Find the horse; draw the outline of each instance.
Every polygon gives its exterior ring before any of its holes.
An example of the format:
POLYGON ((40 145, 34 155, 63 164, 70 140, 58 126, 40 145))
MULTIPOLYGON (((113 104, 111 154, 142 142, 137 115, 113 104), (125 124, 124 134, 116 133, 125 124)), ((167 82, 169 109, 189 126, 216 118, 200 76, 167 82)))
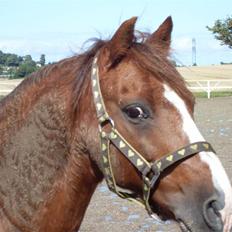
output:
POLYGON ((105 179, 110 189, 120 196, 142 204, 151 216, 155 215, 163 220, 172 220, 177 223, 182 231, 196 232, 219 231, 229 232, 232 227, 232 195, 230 182, 221 163, 212 147, 203 137, 195 125, 193 117, 195 100, 193 95, 186 86, 185 82, 173 65, 170 59, 171 49, 171 34, 173 25, 170 15, 153 34, 144 33, 135 31, 136 16, 127 20, 120 25, 110 40, 97 40, 89 49, 82 53, 47 66, 27 78, 10 94, 0 101, 0 232, 71 232, 78 231, 93 193, 100 182, 105 179))

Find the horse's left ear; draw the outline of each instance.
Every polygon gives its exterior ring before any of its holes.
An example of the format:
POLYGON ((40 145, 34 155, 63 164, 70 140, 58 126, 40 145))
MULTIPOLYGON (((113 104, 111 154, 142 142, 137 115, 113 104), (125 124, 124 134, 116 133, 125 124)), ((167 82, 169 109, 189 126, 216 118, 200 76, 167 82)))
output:
POLYGON ((164 49, 169 50, 171 41, 171 34, 173 27, 173 22, 171 16, 170 16, 165 19, 165 20, 159 27, 155 32, 150 35, 146 42, 148 44, 158 44, 164 47, 164 49))
POLYGON ((106 45, 103 49, 100 56, 101 56, 102 64, 103 66, 107 67, 107 69, 120 62, 122 58, 126 55, 129 49, 134 41, 134 29, 137 18, 138 17, 134 17, 130 19, 123 22, 115 33, 112 38, 106 45))

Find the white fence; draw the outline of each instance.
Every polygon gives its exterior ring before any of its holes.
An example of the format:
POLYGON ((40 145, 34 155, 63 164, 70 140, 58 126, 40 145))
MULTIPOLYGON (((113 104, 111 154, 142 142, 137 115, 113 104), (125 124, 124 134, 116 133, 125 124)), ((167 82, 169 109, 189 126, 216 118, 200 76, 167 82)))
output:
POLYGON ((210 98, 213 91, 232 91, 232 79, 219 79, 207 80, 203 80, 199 79, 201 80, 186 80, 189 89, 194 92, 202 92, 202 91, 207 93, 207 97, 210 98))
MULTIPOLYGON (((206 80, 200 79, 196 80, 192 79, 192 80, 185 79, 187 83, 189 89, 194 92, 206 92, 209 99, 211 97, 211 93, 215 91, 232 91, 232 79, 218 79, 206 80)), ((5 95, 11 92, 21 81, 22 80, 0 80, 0 95, 5 95)))

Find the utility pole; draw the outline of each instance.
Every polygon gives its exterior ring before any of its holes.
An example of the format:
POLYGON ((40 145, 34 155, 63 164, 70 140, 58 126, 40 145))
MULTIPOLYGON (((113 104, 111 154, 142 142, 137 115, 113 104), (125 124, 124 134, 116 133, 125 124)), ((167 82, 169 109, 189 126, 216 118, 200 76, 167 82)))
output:
POLYGON ((194 38, 192 38, 192 66, 197 66, 196 59, 196 39, 194 38))

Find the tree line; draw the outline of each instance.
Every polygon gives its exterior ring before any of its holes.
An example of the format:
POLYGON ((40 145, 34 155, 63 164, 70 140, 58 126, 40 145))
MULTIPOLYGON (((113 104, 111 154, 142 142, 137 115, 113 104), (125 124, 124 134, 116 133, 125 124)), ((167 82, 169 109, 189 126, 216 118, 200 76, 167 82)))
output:
POLYGON ((221 45, 226 45, 230 48, 232 49, 232 16, 228 16, 224 19, 219 19, 215 21, 213 26, 207 26, 207 29, 212 32, 217 40, 221 41, 221 45))
POLYGON ((10 78, 22 78, 37 70, 41 67, 45 65, 46 59, 45 61, 45 56, 43 53, 40 57, 40 61, 34 61, 31 56, 32 55, 21 56, 11 53, 5 53, 1 51, 0 52, 0 75, 3 75, 10 76, 10 78))

